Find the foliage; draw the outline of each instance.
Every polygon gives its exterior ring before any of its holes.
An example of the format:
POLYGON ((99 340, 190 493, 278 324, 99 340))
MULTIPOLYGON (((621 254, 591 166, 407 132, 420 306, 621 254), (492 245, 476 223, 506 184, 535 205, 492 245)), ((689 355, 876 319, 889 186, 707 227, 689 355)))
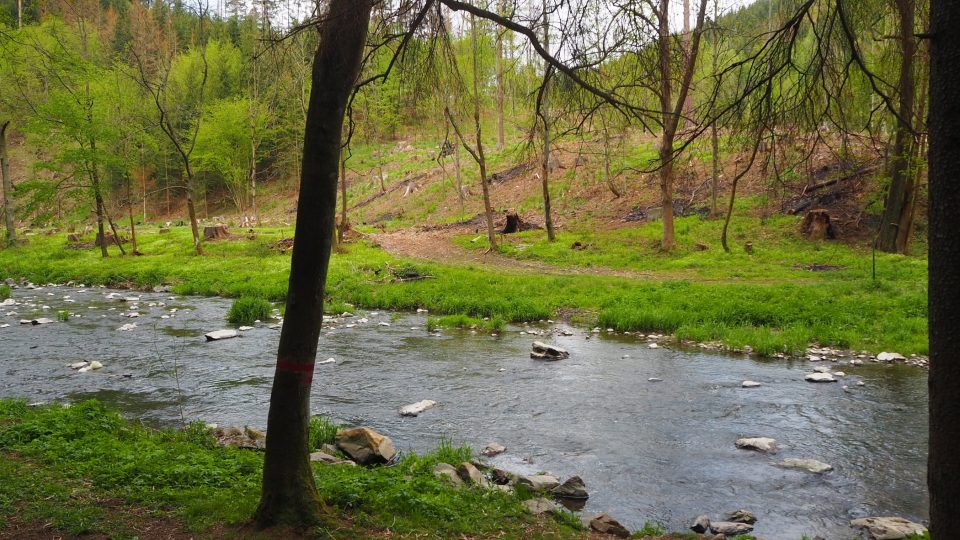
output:
MULTIPOLYGON (((923 354, 927 352, 926 259, 877 254, 878 280, 870 278, 870 251, 846 245, 823 247, 790 241, 779 248, 779 263, 758 240, 755 263, 748 255, 724 257, 711 250, 660 254, 654 246, 646 247, 643 278, 569 272, 569 264, 559 263, 551 273, 535 273, 418 262, 417 269, 435 278, 401 282, 382 278, 385 268, 400 267, 404 262, 364 243, 354 244, 349 253, 332 257, 327 292, 331 301, 349 303, 360 308, 406 310, 429 309, 432 314, 449 314, 516 322, 556 318, 559 312, 579 314, 582 321, 622 331, 633 330, 672 332, 685 339, 723 342, 734 347, 749 345, 764 352, 799 352, 811 342, 879 352, 885 350, 923 354), (845 268, 830 272, 812 272, 796 266, 815 262, 839 264, 845 268)), ((190 234, 187 227, 175 227, 170 234, 140 233, 140 247, 152 256, 101 260, 93 250, 62 250, 62 243, 53 237, 33 236, 31 245, 0 251, 0 266, 7 275, 21 276, 38 283, 70 281, 108 285, 131 282, 140 287, 174 282, 177 294, 253 296, 279 301, 285 299, 290 257, 268 248, 281 232, 264 228, 255 240, 209 243, 210 257, 189 256, 190 234)), ((776 247, 782 233, 776 222, 756 228, 758 237, 776 247)), ((679 226, 678 243, 686 243, 679 226)), ((704 226, 718 227, 718 221, 709 221, 704 226)))
MULTIPOLYGON (((116 518, 127 505, 140 506, 161 516, 168 513, 200 532, 210 526, 238 526, 246 522, 256 506, 262 472, 262 453, 212 446, 209 433, 200 423, 182 431, 150 429, 129 421, 97 402, 30 407, 21 401, 0 400, 0 527, 15 514, 50 524, 74 534, 111 532, 111 536, 130 536, 130 532, 116 518), (115 501, 108 512, 97 501, 108 496, 115 501)), ((316 531, 317 535, 344 538, 366 537, 369 531, 389 529, 395 533, 432 538, 490 535, 519 539, 528 537, 527 528, 533 523, 524 515, 518 497, 495 490, 457 489, 433 475, 433 467, 442 461, 456 465, 471 458, 471 450, 445 442, 436 452, 424 455, 406 454, 396 466, 368 469, 315 463, 316 481, 321 497, 349 522, 333 521, 316 531)), ((549 537, 570 538, 577 534, 569 525, 558 523, 547 527, 549 537)))
POLYGON ((228 322, 235 324, 246 325, 252 324, 258 320, 265 320, 269 318, 273 308, 271 303, 266 299, 258 297, 240 297, 234 301, 228 313, 227 318, 228 322))
POLYGON ((319 449, 323 444, 334 444, 336 433, 341 427, 333 422, 330 418, 323 416, 312 416, 309 422, 309 445, 311 450, 319 449))
POLYGON ((0 287, 0 301, 5 300, 11 297, 12 292, 10 286, 3 283, 0 287))

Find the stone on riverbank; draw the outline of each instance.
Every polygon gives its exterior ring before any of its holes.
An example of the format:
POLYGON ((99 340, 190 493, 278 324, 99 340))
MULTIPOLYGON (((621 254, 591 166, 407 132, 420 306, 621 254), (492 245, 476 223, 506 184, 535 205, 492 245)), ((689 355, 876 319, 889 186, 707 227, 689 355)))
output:
POLYGON ((583 480, 578 476, 573 476, 558 486, 552 489, 551 492, 555 497, 570 499, 584 500, 589 498, 589 494, 586 490, 583 480))
POLYGON ((543 343, 544 342, 536 341, 532 343, 532 351, 529 356, 534 359, 553 360, 557 360, 569 358, 569 352, 566 350, 557 346, 543 343))
POLYGON ((331 464, 340 465, 347 465, 354 466, 357 464, 350 460, 343 460, 336 457, 325 452, 319 451, 310 454, 310 461, 319 461, 331 464))
POLYGON ((850 522, 853 527, 865 528, 874 540, 899 540, 913 534, 922 535, 928 531, 924 526, 899 517, 866 517, 868 518, 855 519, 850 522))
POLYGON ((627 529, 611 516, 606 513, 601 513, 590 516, 586 516, 582 518, 582 522, 585 528, 604 534, 607 534, 623 538, 627 538, 631 535, 628 529, 627 529))
POLYGON ((465 483, 485 487, 488 485, 487 481, 477 467, 468 462, 463 462, 457 467, 456 472, 460 479, 464 481, 465 483))
POLYGON ((528 512, 536 516, 559 513, 561 510, 557 504, 545 498, 537 498, 523 501, 523 505, 528 512))
POLYGON ((877 355, 876 359, 881 362, 904 361, 907 359, 903 355, 895 352, 882 352, 877 355))
POLYGON ((402 416, 407 416, 416 417, 421 413, 436 406, 438 402, 431 400, 421 400, 421 401, 401 407, 398 413, 402 416))
POLYGON ((336 446, 347 455, 360 465, 367 465, 390 462, 396 455, 396 450, 391 440, 387 437, 365 427, 339 430, 336 435, 336 446))
POLYGON ((219 445, 258 450, 264 450, 266 445, 266 438, 263 433, 248 427, 241 428, 235 427, 230 427, 224 428, 218 427, 212 430, 213 435, 219 445))
POLYGON ((764 437, 755 437, 753 438, 741 438, 736 441, 737 448, 756 451, 764 453, 776 453, 778 449, 777 444, 775 439, 764 437))
POLYGON ((519 477, 517 484, 528 486, 532 491, 549 491, 559 486, 560 484, 559 478, 551 475, 528 475, 519 477))
POLYGON ((832 466, 826 463, 811 459, 802 459, 788 458, 777 463, 778 466, 785 468, 798 469, 817 474, 821 474, 833 470, 832 466))
POLYGON ((707 515, 699 515, 695 520, 693 524, 690 528, 693 531, 697 533, 705 533, 710 527, 711 521, 707 515))
POLYGON ((433 472, 434 476, 448 482, 457 487, 462 486, 464 482, 459 476, 456 468, 449 464, 445 463, 439 463, 434 467, 433 472))
POLYGON ((215 341, 229 339, 238 337, 239 333, 235 330, 231 329, 224 329, 206 333, 205 337, 207 341, 215 341))

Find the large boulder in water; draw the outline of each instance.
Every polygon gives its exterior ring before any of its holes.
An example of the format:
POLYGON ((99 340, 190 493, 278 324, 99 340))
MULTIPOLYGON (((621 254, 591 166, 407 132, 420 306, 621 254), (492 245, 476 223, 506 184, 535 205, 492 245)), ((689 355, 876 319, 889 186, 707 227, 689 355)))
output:
POLYGON ((396 450, 391 440, 387 437, 365 427, 339 430, 336 435, 336 446, 356 462, 363 465, 367 465, 390 462, 396 455, 396 450))
POLYGON ((544 343, 536 340, 532 345, 532 351, 530 355, 532 359, 555 360, 565 359, 569 357, 569 352, 561 347, 544 343))

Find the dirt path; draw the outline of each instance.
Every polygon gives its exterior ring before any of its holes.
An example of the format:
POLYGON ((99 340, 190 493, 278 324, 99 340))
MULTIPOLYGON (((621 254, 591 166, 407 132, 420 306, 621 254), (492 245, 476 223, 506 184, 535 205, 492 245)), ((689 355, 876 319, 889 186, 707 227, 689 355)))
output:
POLYGON ((656 279, 655 273, 604 268, 560 267, 537 261, 530 261, 511 258, 497 253, 466 250, 454 243, 450 238, 456 235, 470 233, 465 229, 449 229, 430 231, 418 231, 409 229, 394 232, 372 234, 368 237, 393 255, 427 260, 446 264, 461 265, 474 265, 497 268, 509 271, 553 275, 598 275, 645 279, 656 279))

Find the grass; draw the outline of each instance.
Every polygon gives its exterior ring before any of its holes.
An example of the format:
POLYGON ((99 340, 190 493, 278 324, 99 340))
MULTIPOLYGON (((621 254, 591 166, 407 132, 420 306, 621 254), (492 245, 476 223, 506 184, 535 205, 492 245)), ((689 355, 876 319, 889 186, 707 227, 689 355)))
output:
MULTIPOLYGON (((548 273, 398 259, 364 242, 356 243, 332 257, 328 281, 328 305, 335 311, 357 308, 402 310, 429 309, 432 314, 517 322, 571 317, 583 323, 628 331, 668 332, 689 340, 722 342, 732 347, 752 346, 758 353, 799 352, 812 343, 879 352, 887 349, 905 354, 927 352, 927 310, 926 259, 877 254, 877 280, 872 279, 870 251, 837 243, 811 243, 795 238, 793 218, 772 219, 763 224, 749 218, 736 218, 733 236, 750 234, 756 250, 752 256, 740 251, 727 255, 714 244, 706 251, 697 251, 694 242, 717 238, 718 222, 683 217, 677 224, 679 246, 673 254, 662 254, 656 247, 656 224, 595 234, 561 233, 558 243, 544 243, 540 230, 522 234, 505 248, 507 256, 532 257, 558 268, 548 273), (568 271, 602 264, 636 274, 623 276, 568 271), (840 270, 816 273, 795 266, 817 263, 841 266, 840 270), (595 247, 582 251, 569 249, 574 238, 595 247), (412 272, 428 278, 416 280, 399 279, 412 272)), ((192 255, 189 228, 177 227, 162 236, 144 226, 138 236, 145 256, 100 258, 95 250, 67 250, 61 237, 36 235, 28 246, 0 251, 0 277, 24 277, 36 283, 63 282, 142 287, 171 283, 175 293, 234 297, 253 296, 277 302, 285 299, 290 258, 270 246, 290 230, 260 229, 256 240, 209 242, 202 257, 192 255)), ((482 326, 481 322, 459 317, 448 321, 452 326, 482 326)))
POLYGON ((498 333, 503 331, 506 325, 506 321, 499 316, 480 318, 473 317, 460 314, 462 315, 451 315, 439 317, 430 317, 427 322, 427 331, 433 331, 439 328, 456 328, 466 330, 472 330, 481 329, 487 331, 498 333))
POLYGON ((11 289, 9 285, 4 284, 0 286, 0 301, 10 298, 11 294, 11 289))
POLYGON ((228 322, 233 324, 246 325, 252 324, 256 321, 266 320, 270 317, 273 306, 268 300, 258 297, 241 297, 234 301, 227 315, 228 322))
MULTIPOLYGON (((121 518, 125 509, 138 508, 153 516, 173 519, 189 530, 202 532, 214 526, 240 527, 250 519, 258 501, 262 466, 261 452, 217 447, 203 425, 198 423, 181 430, 153 430, 127 420, 98 402, 29 407, 23 401, 1 400, 0 405, 0 535, 17 521, 36 521, 73 535, 98 534, 114 537, 134 537, 121 518)), ((333 510, 330 520, 313 532, 315 536, 334 538, 365 538, 386 530, 403 537, 431 538, 474 537, 521 538, 537 537, 574 538, 580 533, 562 521, 536 522, 521 510, 521 495, 482 489, 458 489, 433 476, 432 469, 439 462, 457 464, 472 457, 470 449, 446 444, 424 456, 407 453, 397 466, 372 468, 314 464, 318 491, 333 510)))
POLYGON ((309 425, 309 443, 311 451, 318 449, 325 444, 334 444, 336 434, 340 426, 332 422, 328 417, 322 416, 315 416, 310 418, 309 425))

